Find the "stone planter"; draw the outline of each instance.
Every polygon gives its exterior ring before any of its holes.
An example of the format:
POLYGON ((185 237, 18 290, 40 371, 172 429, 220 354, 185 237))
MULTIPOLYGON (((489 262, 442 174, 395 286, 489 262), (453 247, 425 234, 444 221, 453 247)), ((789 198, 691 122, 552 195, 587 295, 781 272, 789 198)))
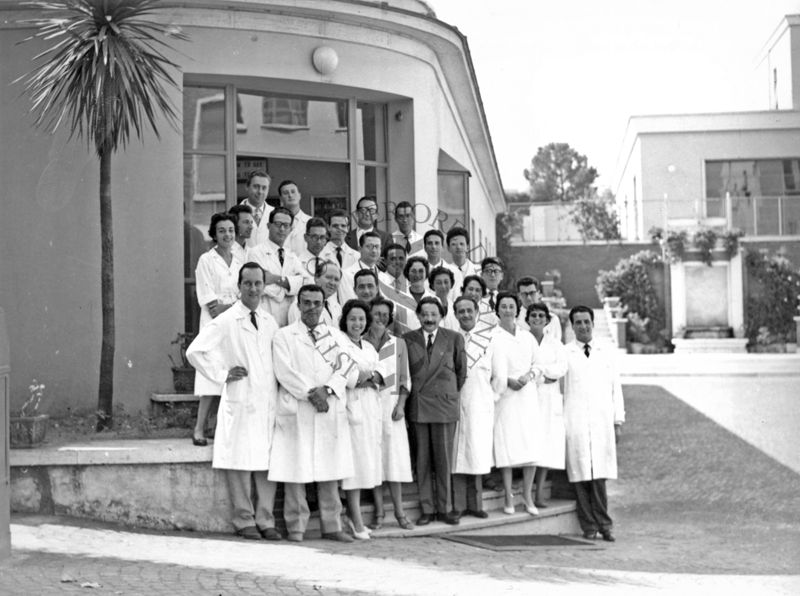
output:
POLYGON ((33 416, 28 416, 10 417, 9 422, 9 440, 11 448, 31 448, 40 444, 44 441, 49 423, 49 415, 43 414, 33 416))
POLYGON ((195 369, 191 367, 172 367, 174 388, 177 393, 188 394, 192 394, 194 390, 195 369))

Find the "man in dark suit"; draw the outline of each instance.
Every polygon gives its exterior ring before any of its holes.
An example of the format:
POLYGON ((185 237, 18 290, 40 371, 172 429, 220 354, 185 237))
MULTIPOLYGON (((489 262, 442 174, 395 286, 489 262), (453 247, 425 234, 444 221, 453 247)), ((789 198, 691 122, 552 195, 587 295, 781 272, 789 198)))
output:
POLYGON ((444 307, 436 297, 423 297, 417 305, 416 312, 422 328, 405 333, 412 384, 410 397, 409 420, 414 426, 417 450, 416 462, 417 478, 422 515, 416 524, 425 525, 436 519, 455 525, 459 523, 458 515, 453 512, 451 489, 451 470, 455 430, 460 411, 459 392, 466 379, 467 364, 463 337, 459 333, 439 327, 444 314, 444 307), (434 498, 433 479, 434 473, 436 481, 434 498))
POLYGON ((385 247, 393 242, 391 234, 378 229, 375 225, 377 221, 378 215, 377 201, 375 197, 371 196, 364 196, 358 200, 356 211, 356 218, 357 228, 351 230, 345 235, 345 243, 357 252, 360 248, 359 240, 365 232, 372 231, 378 234, 381 240, 381 246, 385 247))

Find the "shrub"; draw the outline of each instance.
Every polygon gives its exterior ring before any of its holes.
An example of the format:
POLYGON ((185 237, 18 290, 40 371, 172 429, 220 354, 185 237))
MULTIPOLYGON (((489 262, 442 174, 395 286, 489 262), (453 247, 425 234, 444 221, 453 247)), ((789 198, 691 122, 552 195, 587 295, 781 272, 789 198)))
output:
POLYGON ((765 341, 764 337, 770 337, 776 342, 797 342, 796 327, 793 318, 797 313, 798 299, 800 292, 800 273, 785 256, 778 254, 770 254, 767 249, 745 251, 745 260, 750 284, 746 306, 746 334, 752 345, 765 341))

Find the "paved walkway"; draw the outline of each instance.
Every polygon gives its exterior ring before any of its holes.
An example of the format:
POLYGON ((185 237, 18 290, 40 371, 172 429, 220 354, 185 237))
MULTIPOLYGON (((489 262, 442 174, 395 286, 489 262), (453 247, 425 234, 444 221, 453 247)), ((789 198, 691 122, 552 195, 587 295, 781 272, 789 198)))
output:
MULTIPOLYGON (((348 545, 312 540, 299 545, 244 542, 230 536, 120 531, 105 525, 72 520, 15 517, 12 527, 13 559, 0 566, 0 594, 98 593, 105 594, 528 594, 545 589, 548 594, 721 593, 800 594, 800 475, 792 455, 800 451, 795 400, 799 378, 792 375, 702 378, 629 376, 625 389, 628 419, 619 449, 621 479, 608 487, 618 543, 597 542, 592 546, 496 552, 434 538, 386 539, 348 545)), ((491 534, 506 532, 527 533, 526 524, 469 532, 491 534)))

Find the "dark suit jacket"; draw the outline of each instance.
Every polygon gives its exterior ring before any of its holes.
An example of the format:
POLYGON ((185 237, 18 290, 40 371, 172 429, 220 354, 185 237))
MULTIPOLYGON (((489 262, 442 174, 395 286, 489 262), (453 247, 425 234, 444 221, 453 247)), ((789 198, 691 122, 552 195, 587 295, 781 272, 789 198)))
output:
POLYGON ((434 423, 457 422, 459 418, 459 392, 466 379, 467 363, 463 337, 457 333, 440 327, 435 337, 430 362, 428 360, 423 329, 412 330, 404 335, 407 347, 410 373, 412 382, 409 416, 411 422, 426 423, 434 423))
MULTIPOLYGON (((346 244, 355 250, 360 251, 356 234, 356 229, 352 229, 346 234, 345 239, 346 244)), ((374 227, 373 231, 377 233, 381 238, 381 251, 383 251, 387 245, 393 242, 391 234, 374 227)))

